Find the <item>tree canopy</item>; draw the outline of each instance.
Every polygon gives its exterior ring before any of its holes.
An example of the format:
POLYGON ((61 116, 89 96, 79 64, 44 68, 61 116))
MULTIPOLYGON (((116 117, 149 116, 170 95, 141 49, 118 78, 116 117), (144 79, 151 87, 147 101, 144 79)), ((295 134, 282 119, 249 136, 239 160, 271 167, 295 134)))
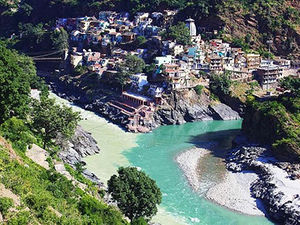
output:
POLYGON ((226 73, 220 74, 214 74, 210 77, 210 81, 209 86, 212 92, 218 96, 220 96, 220 97, 225 95, 229 95, 231 93, 230 88, 230 87, 232 83, 230 79, 229 78, 229 74, 225 72, 226 73))
POLYGON ((8 49, 0 43, 0 108, 0 123, 13 116, 19 117, 23 118, 29 110, 30 96, 30 91, 31 83, 36 75, 36 71, 33 62, 30 58, 17 54, 17 52, 8 49))
POLYGON ((153 217, 157 212, 157 205, 161 203, 162 196, 160 190, 157 186, 154 180, 147 176, 144 172, 140 171, 133 167, 129 167, 125 168, 122 167, 118 169, 118 175, 113 175, 108 182, 108 190, 112 195, 113 199, 117 201, 118 206, 121 210, 130 220, 134 220, 140 217, 144 217, 145 219, 149 219, 153 217))
POLYGON ((121 66, 127 68, 128 72, 131 74, 141 73, 145 67, 146 65, 143 59, 140 58, 134 55, 130 55, 126 56, 124 64, 121 66))
POLYGON ((176 25, 172 26, 161 34, 164 39, 169 39, 176 40, 177 43, 185 45, 190 44, 191 40, 189 28, 182 22, 180 22, 176 25))
POLYGON ((62 28, 54 30, 54 31, 51 36, 52 44, 53 44, 53 48, 57 50, 61 50, 68 49, 69 47, 68 39, 69 37, 68 33, 62 28))
POLYGON ((283 78, 280 82, 280 86, 285 89, 288 90, 292 91, 291 92, 299 97, 300 97, 300 79, 298 78, 296 78, 290 76, 283 78))
POLYGON ((78 122, 80 119, 79 112, 73 112, 72 109, 64 105, 60 105, 56 104, 54 99, 45 98, 40 101, 35 101, 33 105, 32 116, 33 126, 43 139, 44 144, 44 148, 51 143, 52 140, 60 135, 64 138, 68 138, 73 135, 78 122))

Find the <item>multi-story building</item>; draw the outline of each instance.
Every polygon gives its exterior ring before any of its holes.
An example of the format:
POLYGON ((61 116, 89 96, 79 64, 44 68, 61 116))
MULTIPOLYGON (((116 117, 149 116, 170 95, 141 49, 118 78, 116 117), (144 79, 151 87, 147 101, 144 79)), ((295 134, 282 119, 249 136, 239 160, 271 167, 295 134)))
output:
POLYGON ((256 69, 260 67, 261 59, 260 55, 259 54, 255 54, 251 53, 253 54, 245 54, 246 61, 246 65, 248 69, 253 70, 251 69, 256 69))
POLYGON ((276 88, 278 81, 282 76, 283 72, 283 70, 281 67, 277 66, 269 66, 267 67, 261 67, 257 69, 257 71, 258 79, 263 89, 276 88))

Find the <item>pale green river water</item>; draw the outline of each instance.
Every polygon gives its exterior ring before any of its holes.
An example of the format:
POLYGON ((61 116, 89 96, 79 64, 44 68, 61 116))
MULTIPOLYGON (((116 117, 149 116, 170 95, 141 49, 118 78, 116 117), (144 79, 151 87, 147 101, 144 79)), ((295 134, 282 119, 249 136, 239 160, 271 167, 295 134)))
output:
MULTIPOLYGON (((158 213, 153 219, 154 222, 159 222, 164 225, 188 224, 211 225, 262 225, 273 224, 264 217, 253 216, 249 216, 234 212, 209 201, 205 199, 204 195, 208 188, 216 184, 222 178, 225 171, 223 160, 225 149, 231 147, 232 138, 238 133, 241 126, 241 121, 212 121, 189 123, 177 126, 164 126, 159 128, 148 134, 137 134, 127 133, 117 126, 111 123, 91 112, 87 111, 75 106, 71 106, 76 110, 80 111, 83 118, 80 124, 84 129, 92 133, 93 137, 96 139, 101 150, 100 154, 84 158, 88 169, 96 174, 102 181, 106 182, 116 171, 119 166, 134 166, 139 167, 155 180, 163 193, 163 200, 158 213), (208 155, 202 160, 201 169, 201 179, 202 183, 199 192, 194 192, 189 185, 181 170, 176 163, 174 159, 177 154, 194 146, 200 147, 204 144, 210 142, 217 142, 219 145, 217 150, 208 155)), ((55 97, 59 102, 68 103, 68 102, 56 96, 55 97)))

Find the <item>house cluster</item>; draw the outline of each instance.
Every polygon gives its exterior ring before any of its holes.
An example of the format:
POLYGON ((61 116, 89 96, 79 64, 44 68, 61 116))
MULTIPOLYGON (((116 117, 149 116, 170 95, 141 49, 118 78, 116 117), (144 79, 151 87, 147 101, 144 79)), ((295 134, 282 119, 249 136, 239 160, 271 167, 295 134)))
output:
POLYGON ((152 75, 142 73, 130 74, 131 88, 122 94, 119 101, 110 102, 111 106, 119 110, 129 118, 128 130, 143 132, 151 130, 151 119, 156 105, 164 103, 163 95, 175 90, 180 90, 194 87, 199 83, 200 77, 204 74, 220 74, 228 70, 231 80, 247 82, 257 79, 260 83, 263 89, 275 88, 278 81, 284 76, 289 75, 292 68, 298 66, 289 60, 278 58, 271 60, 265 60, 258 54, 244 52, 241 48, 232 47, 218 38, 207 41, 201 40, 201 35, 197 33, 197 27, 194 20, 190 18, 185 21, 190 32, 191 44, 187 45, 182 45, 173 40, 163 40, 160 34, 171 22, 176 12, 167 10, 163 12, 137 13, 133 18, 127 13, 120 13, 109 11, 100 11, 98 17, 66 18, 61 18, 57 20, 56 28, 62 27, 68 31, 73 48, 70 52, 70 63, 74 68, 78 66, 86 66, 100 77, 105 75, 113 76, 118 73, 116 66, 124 61, 127 55, 134 55, 156 65, 152 75), (140 38, 148 43, 142 48, 137 44, 140 38), (132 46, 139 46, 133 49, 132 46))

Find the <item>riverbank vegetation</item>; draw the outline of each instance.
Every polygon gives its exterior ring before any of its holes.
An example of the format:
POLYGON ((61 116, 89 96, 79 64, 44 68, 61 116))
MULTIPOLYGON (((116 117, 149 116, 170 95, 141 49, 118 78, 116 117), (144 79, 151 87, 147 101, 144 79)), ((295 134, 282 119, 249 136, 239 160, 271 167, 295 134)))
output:
MULTIPOLYGON (((83 168, 79 164, 76 168, 66 165, 66 169, 75 181, 69 179, 55 170, 55 163, 61 163, 56 154, 60 149, 58 143, 62 143, 72 137, 80 119, 79 113, 66 106, 57 104, 54 99, 49 99, 47 88, 41 80, 37 77, 34 64, 30 58, 19 54, 15 51, 6 48, 5 44, 0 42, 0 109, 0 183, 16 199, 8 198, 0 198, 0 212, 3 218, 3 223, 8 225, 23 224, 93 224, 124 225, 129 224, 122 213, 115 207, 107 205, 102 199, 105 191, 97 186, 91 181, 86 179, 82 174, 83 168), (50 154, 46 161, 49 165, 49 170, 41 167, 26 156, 26 151, 33 144, 43 147, 50 154), (38 96, 31 97, 32 88, 37 88, 38 96)), ((133 224, 145 224, 145 219, 151 218, 157 211, 156 204, 161 202, 161 195, 158 186, 147 185, 154 182, 141 171, 143 179, 137 183, 142 187, 146 187, 149 198, 147 198, 148 207, 144 208, 140 205, 137 206, 146 213, 132 219, 133 224), (147 189, 151 186, 157 189, 147 189)), ((115 199, 126 205, 133 201, 130 197, 125 200, 115 199)), ((138 69, 144 65, 137 64, 134 69, 138 69)), ((134 63, 137 61, 128 59, 128 63, 134 63)), ((128 179, 135 179, 135 176, 128 176, 128 179)))
POLYGON ((270 144, 274 153, 278 158, 283 160, 300 162, 300 97, 299 93, 300 85, 300 79, 288 77, 281 81, 281 86, 289 91, 272 100, 261 102, 255 100, 253 97, 249 96, 245 115, 243 123, 243 131, 252 138, 266 144, 270 144))

